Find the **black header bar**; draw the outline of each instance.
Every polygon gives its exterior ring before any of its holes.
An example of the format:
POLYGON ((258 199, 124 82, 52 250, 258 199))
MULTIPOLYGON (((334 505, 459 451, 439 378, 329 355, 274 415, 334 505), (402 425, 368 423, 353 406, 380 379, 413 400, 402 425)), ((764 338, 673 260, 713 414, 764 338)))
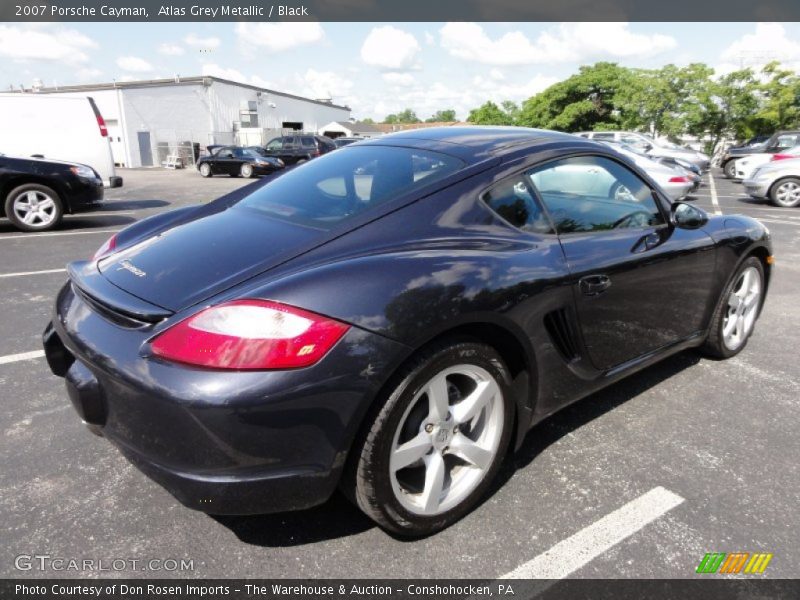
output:
POLYGON ((526 21, 537 22, 562 21, 703 22, 800 21, 800 2, 796 0, 470 0, 282 0, 274 3, 252 0, 3 0, 0 4, 0 21, 15 22, 71 21, 76 22, 175 22, 288 21, 357 22, 526 21))

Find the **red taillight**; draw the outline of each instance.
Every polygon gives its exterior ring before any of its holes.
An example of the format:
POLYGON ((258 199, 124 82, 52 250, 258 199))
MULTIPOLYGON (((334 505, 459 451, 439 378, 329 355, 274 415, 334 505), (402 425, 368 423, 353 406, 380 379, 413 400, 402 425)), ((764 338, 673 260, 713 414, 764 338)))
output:
POLYGON ((208 308, 176 324, 157 336, 151 343, 152 354, 167 360, 210 368, 244 370, 285 369, 305 367, 317 363, 349 329, 348 325, 304 310, 270 301, 247 299, 225 303, 208 308))
POLYGON ((782 154, 778 153, 780 154, 775 154, 771 157, 770 161, 777 161, 781 160, 797 158, 798 157, 793 155, 787 154, 782 154))
POLYGON ((97 117, 97 123, 99 127, 101 136, 103 137, 107 137, 108 136, 108 132, 107 127, 103 118, 102 115, 98 114, 97 117))
POLYGON ((114 234, 102 244, 100 248, 93 254, 92 260, 97 260, 107 255, 112 253, 116 248, 117 234, 114 234))
POLYGON ((108 133, 106 124, 96 104, 92 97, 87 97, 93 112, 95 114, 97 123, 102 137, 107 137, 108 133))
POLYGON ((689 177, 685 176, 674 176, 669 179, 670 184, 671 183, 687 183, 691 181, 689 177))

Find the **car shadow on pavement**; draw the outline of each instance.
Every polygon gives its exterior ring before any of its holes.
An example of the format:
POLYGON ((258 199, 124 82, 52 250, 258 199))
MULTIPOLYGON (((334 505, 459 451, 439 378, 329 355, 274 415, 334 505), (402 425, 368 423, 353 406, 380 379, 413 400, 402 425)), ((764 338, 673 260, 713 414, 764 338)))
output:
POLYGON ((535 426, 529 433, 519 450, 504 465, 491 492, 500 487, 512 476, 515 471, 526 467, 540 454, 563 437, 620 406, 630 400, 656 386, 660 385, 677 374, 697 364, 702 357, 699 351, 690 349, 672 356, 587 397, 561 410, 535 426))
POLYGON ((338 491, 325 504, 306 510, 265 515, 245 516, 233 516, 209 515, 228 529, 241 541, 253 545, 273 547, 291 547, 358 534, 377 526, 338 491))
POLYGON ((105 204, 102 209, 105 212, 136 210, 152 208, 159 208, 169 206, 171 203, 165 200, 152 199, 148 200, 131 200, 122 199, 118 200, 112 200, 105 204))
POLYGON ((25 235, 28 233, 34 236, 41 233, 55 233, 97 229, 102 229, 127 225, 136 221, 136 217, 124 215, 97 215, 90 217, 91 213, 87 213, 86 215, 80 214, 73 216, 69 216, 62 221, 57 228, 41 232, 24 232, 14 226, 11 222, 6 219, 0 219, 0 234, 16 234, 25 235))
POLYGON ((735 199, 738 202, 746 205, 760 207, 770 207, 772 206, 769 200, 765 199, 749 197, 740 197, 735 199))
MULTIPOLYGON (((535 458, 558 440, 655 386, 659 385, 680 372, 697 364, 701 357, 700 352, 688 350, 671 357, 569 406, 541 422, 529 433, 519 450, 505 461, 491 487, 478 506, 498 492, 517 470, 527 467, 535 458)), ((240 541, 250 544, 271 547, 290 547, 358 534, 377 526, 340 493, 336 492, 324 505, 302 511, 253 516, 210 516, 232 531, 240 541)), ((415 538, 406 538, 386 533, 400 542, 414 542, 415 538)))

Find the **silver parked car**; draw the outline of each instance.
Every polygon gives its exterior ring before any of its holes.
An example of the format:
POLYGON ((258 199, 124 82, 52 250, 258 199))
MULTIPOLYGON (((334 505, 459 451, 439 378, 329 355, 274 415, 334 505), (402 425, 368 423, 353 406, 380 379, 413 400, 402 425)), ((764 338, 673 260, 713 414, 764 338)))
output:
POLYGON ((769 199, 772 204, 781 207, 795 207, 800 205, 800 158, 793 158, 766 163, 753 171, 749 178, 743 181, 743 186, 752 197, 769 199))
POLYGON ((674 168, 670 166, 656 161, 643 154, 637 152, 633 149, 617 143, 605 143, 631 160, 644 171, 667 193, 671 200, 676 201, 683 199, 696 187, 692 174, 681 168, 674 168))
POLYGON ((664 140, 655 140, 649 136, 640 133, 624 131, 591 131, 576 134, 594 141, 605 141, 621 143, 632 147, 639 151, 645 152, 653 158, 668 157, 678 158, 689 161, 697 166, 703 171, 707 170, 710 166, 710 159, 707 155, 689 148, 685 148, 664 140))

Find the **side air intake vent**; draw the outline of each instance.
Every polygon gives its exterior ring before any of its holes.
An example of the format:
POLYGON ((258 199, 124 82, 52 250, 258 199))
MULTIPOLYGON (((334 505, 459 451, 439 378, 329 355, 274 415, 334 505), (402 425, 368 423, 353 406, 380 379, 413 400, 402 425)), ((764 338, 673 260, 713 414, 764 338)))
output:
POLYGON ((555 346, 564 359, 569 362, 579 359, 577 337, 573 318, 570 310, 566 308, 561 308, 546 314, 544 318, 544 324, 555 346))

